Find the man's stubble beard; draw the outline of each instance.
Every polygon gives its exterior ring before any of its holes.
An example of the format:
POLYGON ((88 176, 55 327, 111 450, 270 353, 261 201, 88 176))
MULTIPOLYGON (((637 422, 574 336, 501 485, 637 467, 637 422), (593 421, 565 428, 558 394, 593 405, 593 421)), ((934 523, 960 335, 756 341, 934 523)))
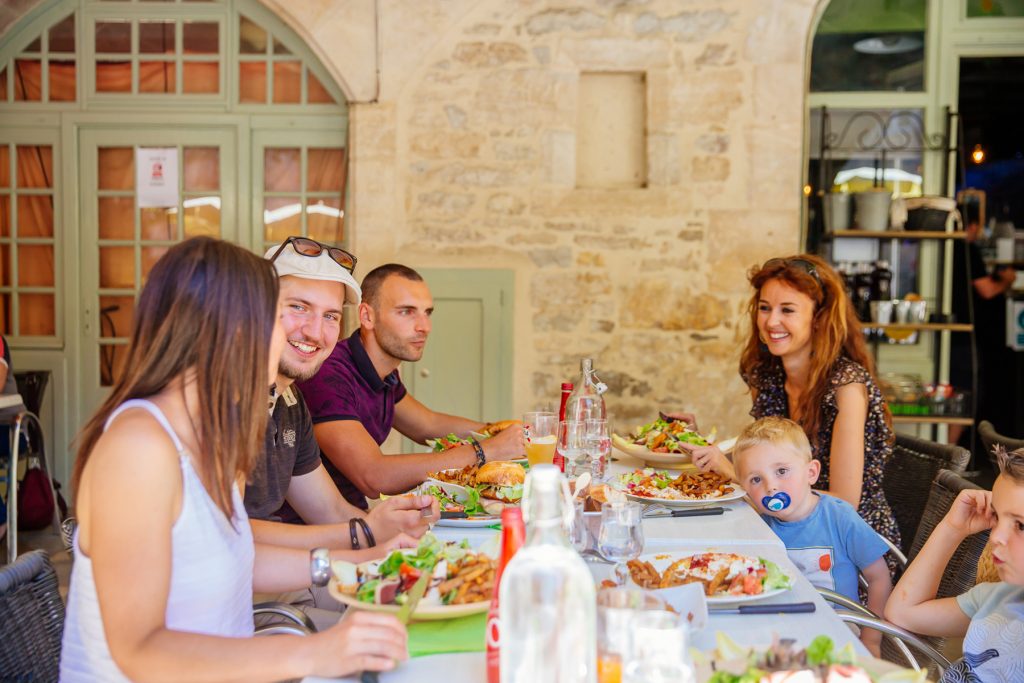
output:
POLYGON ((418 352, 412 349, 406 348, 401 339, 385 331, 378 328, 374 328, 374 336, 379 347, 386 353, 393 358, 401 361, 410 362, 418 362, 422 357, 423 351, 418 352))

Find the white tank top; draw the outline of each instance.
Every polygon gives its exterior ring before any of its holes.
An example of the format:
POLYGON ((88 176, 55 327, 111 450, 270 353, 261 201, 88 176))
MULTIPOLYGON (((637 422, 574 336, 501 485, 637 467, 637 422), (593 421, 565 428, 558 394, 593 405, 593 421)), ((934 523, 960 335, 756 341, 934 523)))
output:
MULTIPOLYGON (((117 408, 107 420, 105 430, 119 414, 130 408, 141 408, 150 412, 171 437, 179 454, 183 484, 181 512, 172 529, 172 569, 165 619, 167 629, 229 637, 251 637, 254 632, 252 608, 254 547, 250 526, 237 485, 232 491, 233 517, 230 523, 209 495, 192 465, 189 455, 160 409, 148 400, 129 400, 117 408)), ((64 682, 127 681, 110 655, 100 613, 91 561, 81 550, 77 531, 73 540, 74 556, 63 637, 59 679, 64 682)))

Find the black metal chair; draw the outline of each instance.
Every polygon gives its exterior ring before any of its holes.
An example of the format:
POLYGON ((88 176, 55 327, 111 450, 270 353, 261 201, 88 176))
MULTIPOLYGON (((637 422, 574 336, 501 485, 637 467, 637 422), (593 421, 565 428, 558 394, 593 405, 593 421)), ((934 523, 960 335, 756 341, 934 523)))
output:
POLYGON ((987 420, 983 420, 978 425, 978 434, 981 440, 987 456, 994 466, 997 466, 996 459, 993 450, 996 445, 1001 446, 1008 451, 1012 451, 1020 448, 1024 448, 1024 439, 1019 439, 1003 435, 996 432, 994 425, 987 420))
POLYGON ((37 550, 23 555, 12 564, 0 568, 0 681, 32 681, 49 682, 58 680, 61 642, 65 611, 59 591, 57 575, 45 552, 37 550))
POLYGON ((884 470, 883 489, 887 500, 893 511, 901 536, 901 548, 908 556, 926 505, 929 489, 939 470, 946 469, 959 473, 964 472, 970 460, 970 452, 963 448, 953 445, 940 444, 910 436, 899 434, 896 438, 892 457, 884 470))

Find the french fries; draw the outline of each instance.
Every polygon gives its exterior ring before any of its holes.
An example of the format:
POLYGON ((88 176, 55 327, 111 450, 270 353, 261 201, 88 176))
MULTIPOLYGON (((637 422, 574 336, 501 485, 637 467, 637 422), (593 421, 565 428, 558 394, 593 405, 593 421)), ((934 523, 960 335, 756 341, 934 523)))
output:
POLYGON ((466 557, 455 566, 453 576, 437 586, 439 593, 445 595, 456 589, 456 595, 448 604, 454 605, 479 602, 489 600, 492 595, 496 568, 495 563, 492 559, 482 553, 466 557))

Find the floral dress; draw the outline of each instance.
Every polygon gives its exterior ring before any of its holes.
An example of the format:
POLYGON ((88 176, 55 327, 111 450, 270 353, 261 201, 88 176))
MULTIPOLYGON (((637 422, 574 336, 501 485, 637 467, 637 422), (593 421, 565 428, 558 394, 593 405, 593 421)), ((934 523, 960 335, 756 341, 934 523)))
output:
MULTIPOLYGON (((820 405, 823 415, 812 455, 821 462, 821 474, 814 487, 823 490, 828 490, 830 479, 830 450, 833 429, 838 412, 836 393, 839 387, 854 383, 865 384, 868 395, 868 412, 864 429, 864 471, 861 500, 858 512, 872 528, 899 546, 900 534, 892 511, 885 497, 882 485, 884 469, 892 454, 893 433, 885 420, 885 403, 880 391, 870 374, 862 365, 842 356, 837 361, 829 378, 829 386, 820 405)), ((758 392, 750 413, 756 419, 768 416, 789 417, 788 399, 785 390, 785 372, 780 360, 772 359, 770 366, 746 380, 758 392)))

